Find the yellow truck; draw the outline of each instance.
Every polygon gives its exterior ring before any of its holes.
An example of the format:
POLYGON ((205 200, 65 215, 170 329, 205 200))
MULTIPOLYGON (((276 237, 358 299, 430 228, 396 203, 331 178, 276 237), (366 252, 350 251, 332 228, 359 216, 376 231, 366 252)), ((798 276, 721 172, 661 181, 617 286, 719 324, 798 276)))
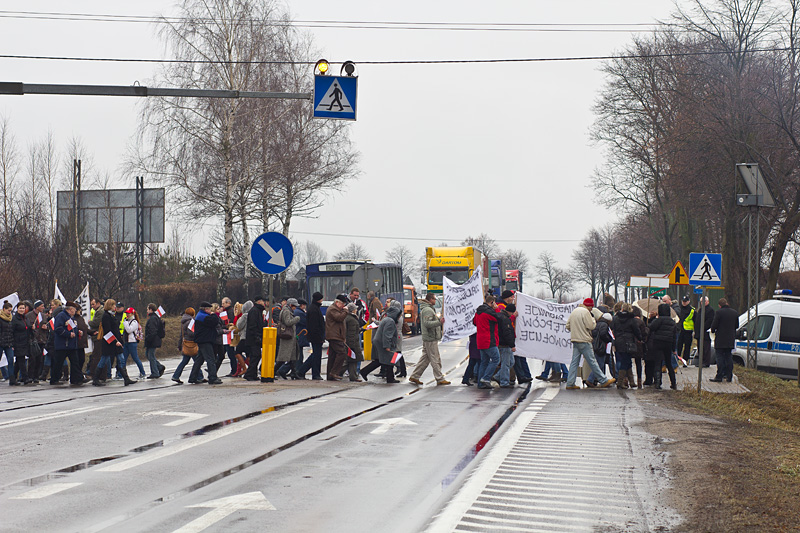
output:
POLYGON ((486 261, 479 250, 472 247, 426 247, 426 275, 428 292, 443 293, 443 276, 458 284, 466 282, 473 274, 476 268, 481 269, 482 275, 482 285, 485 289, 488 282, 486 261))

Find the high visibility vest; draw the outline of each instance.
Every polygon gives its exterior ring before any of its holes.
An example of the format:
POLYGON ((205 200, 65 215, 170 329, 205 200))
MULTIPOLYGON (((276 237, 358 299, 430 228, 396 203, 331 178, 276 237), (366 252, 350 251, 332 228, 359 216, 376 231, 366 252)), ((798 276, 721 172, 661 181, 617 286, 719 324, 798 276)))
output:
POLYGON ((687 331, 693 331, 694 329, 694 323, 693 318, 695 310, 693 308, 685 319, 683 323, 683 329, 687 331))
POLYGON ((94 318, 95 314, 95 310, 93 307, 90 311, 90 320, 91 322, 94 318))
POLYGON ((120 333, 123 337, 122 336, 123 340, 125 337, 124 326, 124 322, 127 315, 127 313, 123 312, 122 317, 120 321, 120 333))

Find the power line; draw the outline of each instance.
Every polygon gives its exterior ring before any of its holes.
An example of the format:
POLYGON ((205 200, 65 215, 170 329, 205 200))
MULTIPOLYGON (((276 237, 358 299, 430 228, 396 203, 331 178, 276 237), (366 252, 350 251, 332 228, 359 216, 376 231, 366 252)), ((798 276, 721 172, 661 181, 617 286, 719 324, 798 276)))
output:
MULTIPOLYGON (((456 242, 461 243, 465 239, 444 239, 428 237, 407 237, 389 236, 367 235, 346 234, 294 231, 292 229, 291 234, 337 237, 376 239, 391 240, 421 241, 432 242, 456 242)), ((557 243, 580 242, 580 239, 492 239, 496 242, 501 243, 557 243)))
MULTIPOLYGON (((576 56, 541 58, 505 58, 471 59, 415 60, 353 61, 359 65, 394 65, 427 64, 437 65, 442 64, 477 64, 510 63, 562 62, 575 61, 598 61, 618 59, 665 58, 723 55, 729 55, 731 51, 721 50, 713 51, 679 52, 672 52, 653 54, 627 54, 596 56, 576 56)), ((24 55, 0 54, 0 59, 15 59, 92 62, 153 63, 196 64, 244 64, 267 65, 315 65, 316 61, 287 61, 271 60, 241 61, 237 60, 229 61, 198 59, 166 59, 144 58, 116 58, 24 55)), ((738 53, 759 53, 789 51, 793 47, 777 47, 743 50, 738 53)))

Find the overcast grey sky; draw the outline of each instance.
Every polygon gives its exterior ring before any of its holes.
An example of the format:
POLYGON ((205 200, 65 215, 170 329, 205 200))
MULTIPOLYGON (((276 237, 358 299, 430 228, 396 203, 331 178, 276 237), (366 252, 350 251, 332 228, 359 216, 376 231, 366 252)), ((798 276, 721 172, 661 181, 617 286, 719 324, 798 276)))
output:
MULTIPOLYGON (((561 265, 568 265, 572 250, 588 229, 614 220, 617 216, 599 206, 589 185, 593 169, 604 164, 601 150, 590 144, 588 130, 593 121, 592 106, 604 81, 598 61, 438 65, 359 65, 358 120, 351 127, 352 138, 361 154, 361 176, 319 210, 315 219, 296 219, 294 240, 314 240, 332 255, 354 240, 366 245, 377 261, 399 242, 421 255, 427 246, 484 232, 501 242, 502 248, 522 248, 533 263, 540 251, 551 250, 561 265), (299 232, 410 237, 416 241, 307 235, 299 232), (521 240, 556 239, 555 243, 526 243, 521 240)), ((590 32, 434 31, 315 28, 306 30, 313 34, 317 46, 330 61, 477 59, 588 56, 612 54, 631 40, 631 32, 590 32)), ((674 8, 670 0, 480 1, 409 1, 403 2, 292 0, 286 4, 296 20, 606 24, 648 23, 667 18, 674 8)), ((136 99, 101 97, 7 96, 0 101, 0 111, 10 118, 20 146, 42 137, 49 127, 62 147, 71 136, 80 137, 93 155, 95 168, 116 174, 138 120, 136 99)), ((165 57, 152 25, 142 23, 28 20, 1 18, 4 54, 104 57, 165 57)), ((129 85, 153 77, 153 64, 116 64, 0 59, 3 81, 129 85)), ((104 13, 131 15, 176 14, 174 3, 149 0, 134 2, 5 0, 2 10, 104 13)), ((201 232, 192 239, 194 253, 204 252, 201 232)))

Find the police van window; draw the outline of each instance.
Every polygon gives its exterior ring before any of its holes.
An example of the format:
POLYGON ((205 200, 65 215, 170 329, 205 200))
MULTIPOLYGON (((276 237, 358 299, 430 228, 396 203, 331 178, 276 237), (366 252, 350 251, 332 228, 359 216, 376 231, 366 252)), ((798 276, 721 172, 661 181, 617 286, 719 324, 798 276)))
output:
POLYGON ((749 337, 758 340, 763 340, 768 338, 772 331, 776 317, 769 315, 760 315, 758 318, 757 330, 755 335, 751 334, 753 328, 752 327, 756 319, 752 319, 748 324, 747 329, 749 337))
POLYGON ((781 342, 800 343, 800 318, 781 317, 780 334, 779 340, 781 342))

